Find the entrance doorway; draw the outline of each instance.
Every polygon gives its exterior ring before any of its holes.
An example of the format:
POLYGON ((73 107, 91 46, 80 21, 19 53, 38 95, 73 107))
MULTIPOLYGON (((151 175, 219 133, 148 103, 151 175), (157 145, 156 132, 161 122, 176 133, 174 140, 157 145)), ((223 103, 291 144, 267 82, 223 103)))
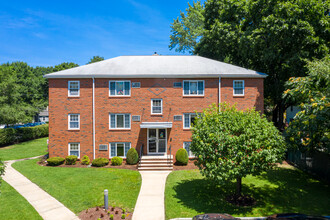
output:
POLYGON ((167 145, 167 133, 166 129, 157 128, 157 129, 151 128, 153 129, 148 129, 148 154, 164 154, 166 153, 167 145))

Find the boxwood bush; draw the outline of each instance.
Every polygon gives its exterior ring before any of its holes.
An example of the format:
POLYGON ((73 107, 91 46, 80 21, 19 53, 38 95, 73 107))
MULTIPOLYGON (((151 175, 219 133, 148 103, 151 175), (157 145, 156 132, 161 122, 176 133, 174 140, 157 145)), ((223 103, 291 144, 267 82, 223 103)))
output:
POLYGON ((86 155, 84 155, 81 160, 81 164, 85 165, 89 165, 90 164, 90 160, 88 156, 86 155))
POLYGON ((92 161, 92 166, 98 167, 102 167, 107 165, 109 164, 109 160, 105 158, 97 158, 92 161))
POLYGON ((64 163, 65 159, 61 157, 50 157, 52 158, 48 158, 47 161, 48 165, 51 166, 56 166, 60 165, 64 163))
POLYGON ((16 143, 22 142, 39 138, 43 137, 47 137, 49 133, 48 130, 49 127, 48 124, 44 124, 46 125, 41 125, 33 127, 26 127, 14 129, 15 128, 10 128, 0 129, 0 146, 4 146, 16 143))
POLYGON ((65 160, 65 164, 68 165, 75 165, 78 158, 76 158, 78 157, 74 155, 70 155, 66 157, 65 160))
POLYGON ((135 148, 130 148, 132 149, 129 149, 127 153, 127 157, 126 159, 127 163, 133 165, 137 163, 139 159, 138 153, 137 152, 135 148))
POLYGON ((111 165, 116 166, 122 165, 123 159, 124 158, 118 157, 113 157, 111 160, 111 165))
POLYGON ((182 148, 178 150, 175 157, 176 159, 176 163, 179 165, 187 165, 188 163, 188 154, 186 150, 182 148))

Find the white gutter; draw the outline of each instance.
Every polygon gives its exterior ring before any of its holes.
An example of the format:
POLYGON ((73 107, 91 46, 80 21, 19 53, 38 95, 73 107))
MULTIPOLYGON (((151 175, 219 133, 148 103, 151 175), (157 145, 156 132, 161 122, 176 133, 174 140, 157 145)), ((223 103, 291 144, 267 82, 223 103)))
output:
POLYGON ((218 104, 219 110, 220 111, 221 97, 221 78, 219 75, 219 95, 218 100, 219 106, 218 104))
POLYGON ((92 77, 93 81, 93 85, 92 94, 93 92, 92 98, 93 114, 92 118, 93 122, 93 159, 95 159, 95 81, 94 77, 92 77))

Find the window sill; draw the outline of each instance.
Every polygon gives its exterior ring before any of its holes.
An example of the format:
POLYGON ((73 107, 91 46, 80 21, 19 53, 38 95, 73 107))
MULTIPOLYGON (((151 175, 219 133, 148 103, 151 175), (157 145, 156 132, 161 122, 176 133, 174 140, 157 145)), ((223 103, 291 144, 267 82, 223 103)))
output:
POLYGON ((117 95, 113 96, 114 95, 111 96, 110 94, 109 98, 129 98, 132 96, 130 95, 121 95, 115 96, 117 95))
POLYGON ((183 98, 204 98, 205 95, 183 95, 183 98))
POLYGON ((191 128, 183 128, 184 131, 191 131, 191 128))
POLYGON ((244 95, 233 95, 233 98, 244 98, 246 96, 244 95))
POLYGON ((68 96, 68 98, 80 98, 80 96, 68 96))
POLYGON ((68 131, 80 131, 80 129, 68 129, 68 131))
POLYGON ((163 116, 162 112, 161 114, 151 114, 151 116, 163 116))
POLYGON ((126 128, 128 129, 123 128, 119 128, 115 129, 116 128, 110 128, 109 131, 131 131, 131 128, 126 128))

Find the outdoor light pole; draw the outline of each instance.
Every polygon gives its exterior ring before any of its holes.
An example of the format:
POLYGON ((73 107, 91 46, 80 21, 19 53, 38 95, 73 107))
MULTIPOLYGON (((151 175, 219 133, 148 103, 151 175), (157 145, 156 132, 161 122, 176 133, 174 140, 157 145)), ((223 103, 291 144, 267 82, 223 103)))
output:
POLYGON ((108 208, 108 191, 106 188, 104 191, 104 207, 106 211, 108 208))

